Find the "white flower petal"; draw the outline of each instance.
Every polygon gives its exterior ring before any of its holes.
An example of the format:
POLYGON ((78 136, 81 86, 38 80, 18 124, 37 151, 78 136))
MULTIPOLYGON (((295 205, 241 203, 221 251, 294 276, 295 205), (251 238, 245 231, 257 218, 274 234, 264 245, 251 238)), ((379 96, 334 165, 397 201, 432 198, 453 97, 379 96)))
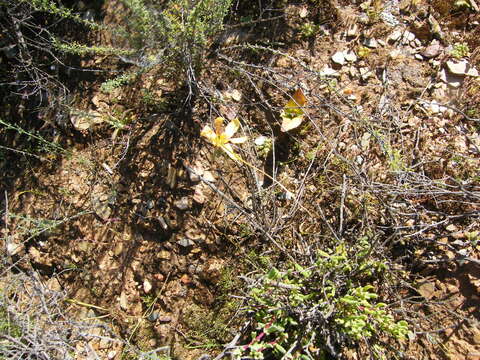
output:
POLYGON ((303 116, 297 116, 293 118, 283 117, 282 116, 283 122, 282 120, 281 130, 282 132, 286 132, 296 128, 301 124, 303 120, 303 116))
POLYGON ((214 143, 214 141, 216 137, 216 135, 212 128, 209 127, 211 126, 206 125, 202 130, 200 134, 202 136, 206 138, 211 142, 214 143))
POLYGON ((240 127, 240 123, 238 119, 234 119, 226 126, 224 134, 228 140, 229 139, 230 139, 240 127))

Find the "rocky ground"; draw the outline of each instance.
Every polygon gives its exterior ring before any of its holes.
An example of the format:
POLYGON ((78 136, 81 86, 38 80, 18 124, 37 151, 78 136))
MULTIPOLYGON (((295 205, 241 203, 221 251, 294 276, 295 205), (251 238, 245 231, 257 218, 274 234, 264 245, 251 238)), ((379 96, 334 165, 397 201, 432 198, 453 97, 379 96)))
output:
MULTIPOLYGON (((205 353, 218 354, 245 322, 241 300, 230 295, 243 295, 244 284, 237 275, 258 273, 269 264, 284 261, 283 251, 298 259, 308 250, 328 245, 334 237, 348 239, 373 230, 391 262, 403 275, 382 290, 389 301, 399 303, 412 331, 408 340, 401 345, 403 357, 414 359, 480 359, 479 278, 480 151, 479 12, 473 0, 457 5, 441 1, 340 2, 336 3, 290 2, 278 11, 264 11, 273 19, 235 27, 233 16, 213 54, 206 61, 193 111, 186 111, 176 102, 172 81, 146 73, 135 87, 106 94, 99 90, 101 81, 82 84, 85 93, 79 93, 70 121, 73 129, 65 152, 27 161, 23 174, 8 173, 8 164, 2 164, 11 184, 5 189, 7 253, 23 271, 37 270, 49 288, 68 292, 69 310, 78 318, 99 318, 120 336, 147 350, 166 347, 177 359, 196 359, 205 353), (250 139, 235 149, 248 164, 244 165, 216 152, 200 135, 200 130, 218 116, 242 121, 238 133, 250 139), (280 112, 296 88, 301 88, 306 98, 305 117, 300 127, 288 132, 280 132, 280 112), (274 184, 265 173, 276 178, 274 184)), ((121 359, 121 343, 94 340, 88 345, 108 359, 121 359)), ((88 350, 78 348, 78 358, 88 358, 88 350)), ((85 59, 85 66, 108 60, 85 59)), ((360 358, 353 350, 346 356, 360 358)))

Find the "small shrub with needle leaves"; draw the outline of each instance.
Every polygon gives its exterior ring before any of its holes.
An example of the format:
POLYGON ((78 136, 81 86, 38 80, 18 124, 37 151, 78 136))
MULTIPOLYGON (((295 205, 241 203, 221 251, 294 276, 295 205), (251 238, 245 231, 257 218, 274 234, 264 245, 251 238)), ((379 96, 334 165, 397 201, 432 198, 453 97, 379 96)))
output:
POLYGON ((271 358, 296 359, 322 359, 329 353, 335 356, 339 355, 345 344, 353 344, 365 338, 377 348, 381 348, 380 338, 388 338, 394 341, 400 341, 406 338, 409 331, 407 322, 403 320, 396 321, 385 303, 378 301, 379 296, 373 285, 366 283, 373 275, 381 277, 388 267, 382 262, 373 258, 368 237, 360 239, 354 246, 348 247, 343 241, 332 249, 317 251, 316 261, 309 266, 302 266, 293 263, 284 270, 272 268, 255 283, 250 290, 249 296, 250 314, 255 325, 251 334, 251 341, 236 349, 236 355, 240 358, 266 359, 271 358))

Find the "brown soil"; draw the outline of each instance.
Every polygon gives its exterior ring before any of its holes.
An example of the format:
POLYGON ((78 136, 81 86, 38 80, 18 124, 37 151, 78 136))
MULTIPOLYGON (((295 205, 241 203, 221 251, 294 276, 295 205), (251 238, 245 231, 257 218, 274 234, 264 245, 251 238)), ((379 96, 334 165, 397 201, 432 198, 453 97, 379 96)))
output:
MULTIPOLYGON (((238 311, 242 304, 227 297, 241 291, 242 283, 235 276, 251 270, 250 254, 272 254, 280 263, 286 259, 275 253, 277 245, 268 241, 252 224, 256 223, 296 257, 304 246, 324 246, 332 236, 328 227, 338 228, 338 207, 345 206, 343 238, 352 238, 372 224, 400 229, 412 243, 397 243, 391 250, 405 274, 397 294, 388 295, 403 302, 403 316, 411 321, 415 335, 402 345, 404 356, 411 359, 480 359, 480 275, 478 261, 459 260, 458 251, 465 248, 470 259, 478 259, 478 246, 467 244, 468 233, 480 230, 479 218, 456 215, 479 212, 479 203, 462 196, 420 192, 402 199, 391 192, 392 166, 415 168, 431 179, 455 178, 478 195, 479 141, 478 126, 453 110, 437 113, 419 103, 436 101, 460 108, 477 106, 466 94, 470 91, 478 98, 478 79, 467 79, 460 88, 450 88, 437 77, 449 57, 445 51, 434 61, 414 57, 415 50, 428 46, 433 37, 425 11, 433 11, 444 32, 443 44, 468 41, 471 52, 468 62, 480 69, 480 58, 474 34, 479 32, 456 20, 466 17, 418 0, 396 14, 419 41, 413 44, 387 40, 396 28, 377 22, 365 25, 356 20, 364 13, 357 5, 342 8, 327 19, 310 3, 287 6, 283 19, 250 28, 257 40, 284 42, 279 51, 265 51, 261 41, 256 51, 235 46, 218 50, 222 57, 211 57, 205 65, 201 89, 223 93, 238 89, 242 100, 228 99, 219 105, 199 99, 192 112, 183 109, 169 80, 146 75, 137 88, 108 96, 100 92, 97 82, 76 106, 85 111, 114 114, 129 112, 130 124, 112 136, 113 128, 103 123, 72 136, 68 155, 53 155, 40 162, 32 162, 8 190, 9 212, 23 216, 11 221, 8 233, 17 235, 16 243, 25 242, 21 267, 38 270, 46 279, 55 277, 73 300, 103 308, 94 310, 120 334, 147 349, 169 344, 178 359, 196 359, 205 352, 219 353, 219 344, 229 341, 244 322, 238 311), (199 136, 200 129, 217 115, 242 119, 243 132, 252 139, 262 135, 275 138, 275 149, 262 154, 254 145, 245 145, 241 153, 247 161, 270 174, 275 167, 278 181, 295 192, 296 200, 283 201, 280 187, 266 187, 260 197, 250 169, 214 152, 199 136), (287 134, 279 133, 279 112, 296 86, 304 88, 308 100, 307 121, 297 130, 287 134), (156 113, 137 100, 144 89, 152 89, 168 103, 167 110, 156 113), (354 50, 358 60, 340 66, 331 62, 332 55, 341 50, 354 50), (382 206, 388 198, 402 213, 421 208, 417 217, 399 215, 392 221, 393 208, 382 206), (300 24, 307 21, 322 23, 314 36, 303 36, 300 24), (63 222, 32 236, 40 219, 63 222), (189 172, 192 167, 213 181, 213 189, 189 172), (318 74, 327 66, 339 72, 338 77, 326 78, 318 74), (384 43, 370 49, 362 45, 368 37, 384 43), (439 218, 437 212, 429 218, 429 208, 447 214, 447 222, 439 218), (345 31, 356 25, 357 31, 347 38, 345 31), (395 164, 394 151, 399 151, 402 163, 395 164), (347 196, 341 204, 346 175, 347 196), (299 15, 305 6, 309 11, 305 18, 299 15), (245 67, 239 60, 262 67, 245 67), (368 206, 369 219, 361 218, 368 206), (431 222, 430 229, 419 226, 431 222), (357 110, 362 116, 349 116, 357 110), (208 343, 218 346, 209 350, 208 343)), ((86 316, 87 308, 70 304, 79 317, 86 316)))

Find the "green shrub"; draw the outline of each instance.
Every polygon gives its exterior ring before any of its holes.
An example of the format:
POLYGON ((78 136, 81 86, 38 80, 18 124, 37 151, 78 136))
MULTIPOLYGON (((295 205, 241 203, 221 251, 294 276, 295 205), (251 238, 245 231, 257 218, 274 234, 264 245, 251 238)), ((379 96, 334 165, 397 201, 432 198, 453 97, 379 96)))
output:
POLYGON ((371 284, 361 285, 376 276, 381 278, 387 267, 383 262, 374 258, 368 237, 359 239, 357 244, 348 248, 344 242, 326 251, 318 250, 316 261, 308 266, 292 264, 284 271, 273 268, 264 275, 250 291, 249 298, 250 311, 255 325, 250 344, 236 348, 236 354, 257 359, 269 358, 300 359, 323 359, 327 353, 338 355, 341 344, 352 344, 362 339, 369 339, 370 344, 381 347, 380 338, 389 338, 393 340, 404 340, 408 332, 408 324, 402 320, 397 322, 387 309, 386 304, 377 301, 378 295, 371 284))
POLYGON ((468 44, 464 43, 456 43, 453 45, 453 49, 450 51, 450 55, 457 59, 460 59, 469 56, 470 52, 470 50, 468 44))
MULTIPOLYGON (((130 15, 125 18, 125 28, 115 32, 117 43, 128 44, 133 53, 129 56, 120 56, 123 61, 136 65, 138 74, 157 68, 166 76, 171 76, 183 83, 187 83, 190 88, 194 87, 209 40, 222 29, 224 18, 233 0, 199 0, 195 1, 183 0, 172 0, 161 6, 154 1, 142 0, 122 0, 130 15)), ((115 84, 123 84, 124 77, 120 76, 121 80, 114 79, 115 84)), ((108 87, 112 86, 111 82, 108 87)))
POLYGON ((140 75, 157 67, 166 76, 171 75, 181 83, 187 83, 190 88, 194 87, 198 73, 201 69, 202 60, 210 39, 222 29, 224 20, 233 0, 171 0, 160 4, 156 1, 144 0, 122 0, 127 15, 122 19, 123 24, 113 26, 106 26, 89 20, 85 20, 71 9, 58 5, 52 0, 36 0, 29 2, 22 0, 36 11, 48 14, 54 18, 69 20, 85 26, 92 30, 101 30, 110 33, 116 46, 92 46, 75 42, 64 41, 52 35, 49 40, 52 48, 59 52, 75 55, 115 55, 127 64, 135 65, 135 69, 130 70, 109 81, 102 89, 108 91, 131 82, 140 75))

